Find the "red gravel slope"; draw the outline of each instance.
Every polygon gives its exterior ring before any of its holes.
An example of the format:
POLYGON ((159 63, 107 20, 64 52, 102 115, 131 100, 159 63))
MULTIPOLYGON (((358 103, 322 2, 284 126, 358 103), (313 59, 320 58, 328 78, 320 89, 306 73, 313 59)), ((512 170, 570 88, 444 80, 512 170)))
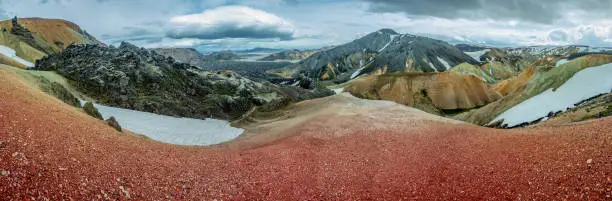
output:
POLYGON ((339 200, 354 199, 407 200, 454 199, 467 200, 538 199, 601 200, 610 199, 612 184, 612 118, 602 119, 581 124, 536 129, 498 130, 482 128, 433 117, 403 106, 358 100, 346 95, 304 102, 291 109, 299 115, 274 122, 251 125, 252 131, 235 142, 213 147, 182 147, 155 142, 131 135, 116 132, 105 124, 38 91, 27 87, 14 73, 0 69, 0 200, 45 199, 59 200, 64 199, 86 200, 97 199, 126 200, 201 199, 248 200, 339 200))

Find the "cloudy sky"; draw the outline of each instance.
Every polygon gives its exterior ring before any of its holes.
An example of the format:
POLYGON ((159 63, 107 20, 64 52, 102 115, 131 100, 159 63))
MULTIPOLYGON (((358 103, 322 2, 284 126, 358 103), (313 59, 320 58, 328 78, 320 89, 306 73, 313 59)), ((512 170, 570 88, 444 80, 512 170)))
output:
POLYGON ((0 0, 0 18, 7 18, 11 16, 28 17, 60 18, 74 22, 105 43, 112 44, 128 41, 146 47, 194 47, 202 51, 213 51, 231 49, 247 49, 257 47, 306 49, 346 43, 366 34, 384 28, 392 28, 399 32, 424 35, 457 43, 484 43, 501 46, 581 44, 596 46, 612 46, 612 0, 153 0, 0 0))

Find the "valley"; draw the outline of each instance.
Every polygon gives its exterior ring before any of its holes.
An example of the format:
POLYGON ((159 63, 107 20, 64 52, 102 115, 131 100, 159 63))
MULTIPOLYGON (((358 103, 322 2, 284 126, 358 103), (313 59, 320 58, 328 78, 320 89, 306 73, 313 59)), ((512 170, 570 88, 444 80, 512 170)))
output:
POLYGON ((478 44, 454 44, 420 35, 404 34, 385 27, 346 43, 315 49, 263 49, 203 52, 189 47, 147 48, 128 42, 108 46, 73 23, 64 20, 16 17, 0 23, 0 184, 0 200, 183 200, 206 199, 233 200, 402 200, 483 200, 533 199, 606 200, 612 194, 612 175, 612 48, 577 45, 501 47, 478 44))

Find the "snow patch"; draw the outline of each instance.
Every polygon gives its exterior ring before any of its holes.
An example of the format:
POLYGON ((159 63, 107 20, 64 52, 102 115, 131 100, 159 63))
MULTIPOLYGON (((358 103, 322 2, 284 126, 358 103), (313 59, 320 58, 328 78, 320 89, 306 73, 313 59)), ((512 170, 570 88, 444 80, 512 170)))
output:
POLYGON ((484 49, 484 50, 473 52, 464 52, 464 53, 478 61, 480 61, 480 57, 485 54, 489 51, 491 50, 489 49, 484 49))
POLYGON ((350 78, 351 79, 356 78, 354 77, 360 76, 358 75, 362 72, 361 71, 374 62, 373 58, 371 57, 370 56, 369 61, 366 65, 363 65, 363 61, 360 60, 360 68, 353 73, 350 78))
POLYGON ((398 35, 391 35, 389 36, 390 38, 389 42, 380 49, 379 48, 378 52, 381 52, 389 46, 394 40, 398 35))
POLYGON ((574 107, 574 104, 602 93, 609 93, 612 88, 612 81, 609 77, 612 73, 612 63, 603 65, 582 70, 577 73, 563 84, 555 91, 551 88, 517 105, 506 111, 494 119, 491 123, 504 119, 504 123, 511 127, 526 122, 531 122, 547 116, 549 112, 564 111, 568 108, 574 107))
POLYGON ((334 89, 332 90, 336 93, 334 94, 339 94, 343 92, 344 92, 344 88, 342 87, 340 88, 334 89))
POLYGON ((21 58, 16 55, 16 51, 11 48, 6 46, 0 45, 0 54, 2 54, 13 59, 14 60, 28 67, 33 67, 34 65, 34 64, 25 60, 21 58))
POLYGON ((557 60, 556 67, 558 67, 563 64, 568 62, 568 60, 566 59, 562 59, 558 61, 557 60))
POLYGON ((352 74, 350 78, 352 79, 358 76, 365 67, 366 66, 363 66, 360 68, 352 74))
POLYGON ((429 67, 435 71, 433 72, 437 72, 438 71, 435 67, 431 62, 428 62, 428 65, 431 66, 429 67))
MULTIPOLYGON (((243 129, 231 127, 230 123, 224 120, 210 119, 205 120, 189 118, 180 118, 126 109, 112 107, 95 104, 94 105, 106 120, 113 115, 119 123, 121 127, 136 133, 144 135, 154 140, 179 145, 209 145, 216 144, 232 140, 243 133, 243 129)), ((83 100, 81 104, 85 103, 83 100)))
POLYGON ((437 57, 437 60, 442 63, 447 70, 449 70, 453 67, 451 65, 443 59, 439 57, 437 57))

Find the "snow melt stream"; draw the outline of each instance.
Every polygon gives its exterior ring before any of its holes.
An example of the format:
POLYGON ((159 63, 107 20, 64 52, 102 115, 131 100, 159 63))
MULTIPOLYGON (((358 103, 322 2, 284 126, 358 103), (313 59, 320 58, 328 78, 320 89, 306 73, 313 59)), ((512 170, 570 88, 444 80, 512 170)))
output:
POLYGON ((13 59, 14 60, 28 67, 33 67, 34 65, 34 64, 25 60, 21 58, 16 55, 16 51, 11 48, 6 46, 0 45, 0 54, 2 54, 13 59))
POLYGON ((574 104, 602 93, 609 93, 612 88, 612 79, 609 78, 612 73, 612 63, 600 66, 588 68, 580 71, 555 90, 549 89, 531 98, 526 100, 506 111, 493 120, 491 123, 499 120, 504 119, 504 123, 510 127, 518 125, 525 122, 531 122, 547 116, 549 112, 564 111, 568 108, 574 107, 574 104))
MULTIPOLYGON (((189 118, 180 118, 155 114, 151 113, 94 104, 105 120, 114 116, 119 123, 121 127, 136 133, 144 135, 154 140, 179 145, 211 145, 229 141, 237 137, 243 133, 243 129, 231 127, 230 123, 226 121, 214 119, 205 119, 205 120, 189 118)), ((81 104, 85 103, 83 100, 81 104)))

